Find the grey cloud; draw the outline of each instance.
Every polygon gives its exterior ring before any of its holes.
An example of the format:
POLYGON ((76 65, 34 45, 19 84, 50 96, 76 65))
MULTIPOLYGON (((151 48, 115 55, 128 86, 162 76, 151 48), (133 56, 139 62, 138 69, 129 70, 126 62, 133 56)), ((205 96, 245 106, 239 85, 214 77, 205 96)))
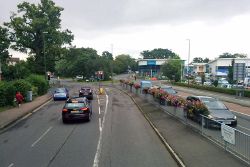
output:
MULTIPOLYGON (((63 27, 66 27, 70 29, 79 29, 91 31, 112 29, 121 27, 122 26, 140 25, 163 24, 181 24, 193 21, 202 21, 207 22, 212 21, 219 22, 226 19, 229 19, 234 16, 250 12, 250 0, 53 0, 57 5, 63 7, 62 20, 63 27)), ((10 11, 16 10, 16 5, 23 1, 21 0, 2 1, 0 3, 0 22, 6 21, 10 15, 10 11)), ((39 2, 39 0, 26 0, 29 2, 39 2)))

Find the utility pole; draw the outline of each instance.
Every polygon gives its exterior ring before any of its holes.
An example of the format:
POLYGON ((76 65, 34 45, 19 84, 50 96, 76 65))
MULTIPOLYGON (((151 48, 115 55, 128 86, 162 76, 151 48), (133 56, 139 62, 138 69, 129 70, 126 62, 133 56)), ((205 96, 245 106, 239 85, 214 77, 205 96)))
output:
POLYGON ((42 33, 43 41, 43 48, 44 62, 44 68, 45 76, 45 80, 47 80, 47 73, 46 64, 46 60, 45 47, 45 34, 49 33, 48 32, 44 32, 42 33))
POLYGON ((113 44, 111 44, 111 49, 112 59, 113 57, 112 61, 111 59, 111 75, 112 87, 113 85, 113 61, 114 57, 113 56, 113 44))
POLYGON ((189 84, 189 68, 190 54, 190 39, 187 39, 189 43, 188 44, 188 63, 187 67, 188 79, 188 86, 189 84))

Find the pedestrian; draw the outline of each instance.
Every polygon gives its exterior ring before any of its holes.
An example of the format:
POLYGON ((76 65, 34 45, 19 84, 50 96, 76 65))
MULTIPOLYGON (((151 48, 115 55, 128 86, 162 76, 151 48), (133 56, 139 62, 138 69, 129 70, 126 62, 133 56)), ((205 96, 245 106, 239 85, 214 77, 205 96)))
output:
POLYGON ((19 108, 21 104, 24 99, 23 95, 18 91, 17 91, 16 95, 16 99, 18 106, 19 108))

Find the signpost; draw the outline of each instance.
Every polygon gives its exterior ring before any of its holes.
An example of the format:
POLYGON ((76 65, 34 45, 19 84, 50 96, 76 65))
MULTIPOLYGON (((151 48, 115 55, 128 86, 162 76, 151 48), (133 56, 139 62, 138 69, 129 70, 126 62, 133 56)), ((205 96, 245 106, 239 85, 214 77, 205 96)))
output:
POLYGON ((222 124, 221 127, 221 133, 223 138, 225 142, 235 145, 235 132, 234 128, 231 127, 224 124, 222 124))

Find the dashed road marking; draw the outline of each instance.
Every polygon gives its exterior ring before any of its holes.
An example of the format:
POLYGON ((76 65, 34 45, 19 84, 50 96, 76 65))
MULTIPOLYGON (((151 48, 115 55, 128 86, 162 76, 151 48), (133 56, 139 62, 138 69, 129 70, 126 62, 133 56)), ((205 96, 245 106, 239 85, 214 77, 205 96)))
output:
POLYGON ((46 135, 52 128, 53 127, 49 127, 36 141, 30 146, 33 147, 46 135))
POLYGON ((14 163, 12 163, 7 167, 13 167, 14 165, 14 163))

